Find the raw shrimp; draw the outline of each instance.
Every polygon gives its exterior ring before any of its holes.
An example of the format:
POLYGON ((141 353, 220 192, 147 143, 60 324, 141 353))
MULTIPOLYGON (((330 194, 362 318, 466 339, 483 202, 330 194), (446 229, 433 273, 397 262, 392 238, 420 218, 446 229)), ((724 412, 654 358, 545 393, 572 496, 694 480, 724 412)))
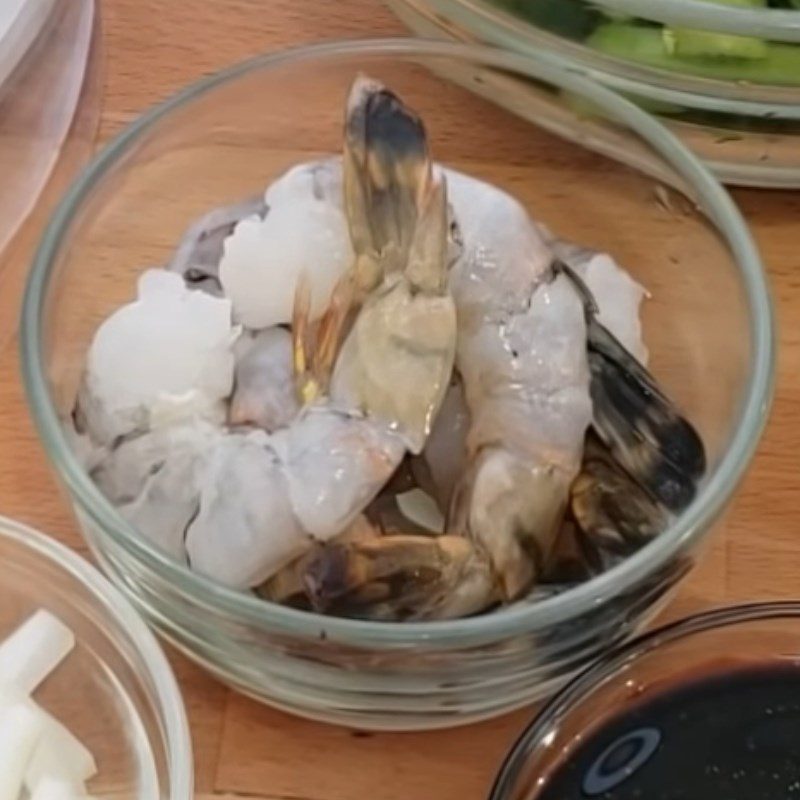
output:
POLYGON ((584 436, 592 417, 583 304, 568 277, 551 273, 552 255, 522 207, 505 193, 468 177, 450 173, 451 199, 463 242, 463 254, 452 270, 451 286, 459 311, 457 362, 472 422, 468 437, 468 468, 453 498, 450 513, 451 529, 475 540, 489 554, 504 601, 518 599, 538 579, 555 541, 568 501, 569 486, 580 469, 584 436))
POLYGON ((200 481, 207 461, 225 435, 219 428, 203 419, 160 427, 119 443, 90 473, 97 486, 119 509, 121 514, 146 538, 179 560, 186 562, 184 538, 187 527, 197 512, 200 481))
MULTIPOLYGON (((126 476, 122 445, 115 470, 97 471, 97 480, 129 516, 195 569, 233 587, 254 588, 266 598, 324 612, 373 619, 426 619, 465 616, 534 592, 551 593, 588 574, 577 545, 589 546, 597 569, 660 532, 672 511, 688 503, 705 465, 701 441, 647 374, 638 310, 645 291, 607 257, 565 245, 532 221, 518 201, 486 183, 432 165, 422 122, 383 86, 363 78, 355 82, 347 105, 344 157, 294 167, 257 199, 207 215, 187 234, 170 266, 192 287, 225 296, 227 318, 208 342, 224 341, 229 430, 197 437, 154 469, 126 476), (419 488, 394 497, 411 473, 447 511, 446 520, 419 488), (171 491, 179 501, 169 514, 159 512, 171 491), (570 498, 574 523, 561 528, 570 498), (591 424, 597 434, 584 453, 585 435, 591 424)), ((219 421, 218 386, 187 394, 157 391, 164 375, 153 373, 146 394, 115 435, 130 436, 145 427, 176 425, 176 431, 219 421)), ((148 452, 150 433, 129 443, 148 452)))
POLYGON ((339 281, 321 318, 312 325, 313 301, 303 280, 296 287, 292 326, 294 368, 303 408, 289 425, 271 434, 241 435, 215 454, 203 481, 199 513, 187 530, 186 544, 191 566, 230 585, 257 585, 313 544, 330 540, 348 528, 396 470, 407 450, 419 452, 446 390, 453 365, 456 330, 455 306, 447 290, 447 224, 445 183, 434 178, 421 122, 381 85, 361 78, 354 85, 348 106, 345 143, 345 208, 355 256, 354 266, 339 281))
POLYGON ((307 172, 291 170, 282 180, 268 189, 265 196, 266 213, 263 217, 256 213, 245 217, 235 225, 232 235, 224 240, 219 268, 219 279, 226 295, 233 303, 234 318, 248 328, 257 329, 291 322, 295 293, 304 270, 309 278, 311 315, 317 318, 326 306, 334 286, 351 267, 354 257, 345 211, 340 204, 330 203, 318 190, 317 176, 307 172))
POLYGON ((295 388, 292 360, 292 338, 289 331, 281 327, 273 327, 264 330, 253 336, 246 334, 236 343, 235 389, 230 404, 228 419, 231 426, 255 425, 269 432, 287 426, 300 410, 295 388))
POLYGON ((314 549, 271 582, 260 588, 260 594, 269 600, 306 605, 318 612, 379 620, 401 620, 463 617, 485 609, 492 599, 496 599, 493 577, 485 559, 469 540, 459 536, 409 536, 403 534, 380 537, 371 536, 353 540, 338 540, 314 549))
POLYGON ((233 205, 217 208, 206 214, 192 224, 184 235, 166 269, 182 274, 188 286, 195 288, 200 288, 213 295, 220 296, 222 291, 219 275, 219 268, 225 240, 233 233, 237 224, 245 217, 256 217, 263 220, 267 210, 265 199, 260 195, 233 205))
MULTIPOLYGON (((458 608, 479 611, 500 597, 506 601, 519 597, 539 578, 555 541, 568 503, 570 486, 581 466, 584 436, 592 418, 584 300, 567 276, 552 271, 553 255, 521 205, 499 189, 451 171, 445 170, 461 254, 451 272, 450 284, 458 309, 459 334, 456 360, 462 379, 451 386, 426 447, 422 472, 417 461, 415 474, 434 489, 441 502, 452 494, 456 472, 466 471, 451 502, 448 530, 475 544, 469 555, 472 574, 482 573, 482 579, 450 584, 450 591, 470 600, 458 608), (453 459, 441 459, 442 449, 453 459)), ((396 541, 357 542, 327 550, 332 562, 326 566, 325 548, 306 564, 309 603, 320 610, 346 608, 349 614, 380 617, 391 609, 402 609, 406 619, 451 613, 456 607, 422 603, 422 586, 415 587, 416 612, 402 599, 408 584, 407 567, 416 556, 418 569, 436 574, 436 544, 407 535, 396 541), (382 593, 365 576, 364 565, 380 563, 382 593), (391 548, 393 557, 375 562, 381 547, 391 548), (311 564, 328 578, 321 584, 312 573, 311 564), (387 586, 394 587, 394 596, 386 596, 387 586), (359 585, 371 585, 370 591, 360 591, 359 585), (389 580, 392 564, 398 572, 389 580), (408 547, 408 558, 398 557, 408 547)), ((636 313, 642 292, 624 273, 603 262, 590 272, 596 286, 629 289, 629 313, 636 313)), ((449 571, 451 581, 462 573, 449 571)), ((624 310, 614 318, 624 320, 624 310)))
MULTIPOLYGON (((567 505, 569 488, 580 467, 584 434, 591 418, 584 311, 582 301, 567 277, 550 272, 552 257, 522 207, 508 195, 481 182, 449 171, 445 172, 462 252, 451 271, 450 284, 458 309, 457 365, 461 374, 470 418, 466 449, 467 471, 454 495, 448 530, 463 541, 455 549, 468 570, 448 570, 449 592, 460 601, 450 606, 438 602, 436 582, 428 581, 432 602, 424 603, 424 585, 409 586, 410 563, 423 574, 441 574, 439 547, 448 547, 452 536, 439 538, 404 536, 323 549, 305 568, 309 603, 320 609, 347 609, 347 613, 381 618, 392 609, 409 619, 479 611, 498 599, 515 599, 531 586, 551 548, 567 505), (392 554, 381 560, 377 557, 383 547, 392 554), (416 599, 412 608, 405 591, 416 599)), ((458 395, 451 392, 452 413, 463 418, 458 395)))
POLYGON ((668 398, 648 371, 599 320, 599 309, 592 293, 586 284, 570 266, 556 262, 556 269, 572 282, 583 302, 587 328, 587 350, 591 376, 591 394, 593 406, 593 427, 617 463, 660 504, 673 513, 683 510, 694 498, 697 484, 707 468, 703 442, 695 429, 679 412, 672 400, 668 398))
POLYGON ((227 300, 188 290, 179 276, 163 270, 149 269, 139 278, 137 300, 120 308, 101 324, 90 347, 77 412, 94 440, 100 444, 110 444, 122 437, 143 431, 162 421, 201 418, 219 422, 224 418, 224 400, 231 393, 234 367, 233 345, 240 332, 231 322, 231 303, 227 300))
POLYGON ((595 435, 590 434, 587 439, 582 471, 571 488, 571 509, 592 564, 601 569, 648 543, 663 531, 668 521, 668 513, 646 491, 631 480, 614 461, 609 451, 595 435))
POLYGON ((557 257, 571 268, 573 277, 586 304, 588 323, 589 358, 592 375, 592 396, 594 408, 594 428, 613 453, 615 460, 636 478, 638 482, 669 510, 678 511, 688 505, 695 493, 696 484, 706 469, 704 447, 696 431, 678 412, 646 369, 648 354, 643 342, 638 310, 645 291, 607 255, 560 241, 543 228, 545 236, 557 257))

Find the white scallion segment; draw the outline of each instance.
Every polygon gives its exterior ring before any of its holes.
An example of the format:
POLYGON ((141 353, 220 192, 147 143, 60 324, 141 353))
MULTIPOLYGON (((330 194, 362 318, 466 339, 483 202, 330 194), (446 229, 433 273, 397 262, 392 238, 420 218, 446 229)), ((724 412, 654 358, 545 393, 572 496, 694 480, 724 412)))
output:
POLYGON ((11 707, 19 705, 23 706, 40 719, 42 730, 41 736, 26 771, 25 782, 29 791, 42 774, 57 774, 78 784, 87 781, 97 773, 97 767, 94 757, 87 747, 58 720, 29 697, 12 688, 1 687, 0 692, 0 717, 11 707), (68 771, 62 772, 59 765, 70 764, 68 771))
POLYGON ((47 775, 41 778, 30 793, 30 800, 76 800, 84 794, 81 787, 75 787, 70 782, 47 775))
POLYGON ((40 609, 4 641, 0 645, 0 686, 11 686, 26 694, 33 692, 40 683, 50 674, 75 646, 74 634, 63 623, 50 613, 40 609))
POLYGON ((22 788, 24 775, 43 730, 41 717, 23 703, 17 703, 0 711, 0 800, 18 800, 22 788))
POLYGON ((43 722, 43 732, 25 772, 24 779, 25 786, 31 793, 45 776, 56 776, 60 779, 79 789, 97 773, 97 765, 91 752, 61 723, 35 704, 31 699, 26 706, 39 714, 43 722))
POLYGON ((401 512, 407 519, 428 530, 435 533, 444 533, 445 520, 438 506, 433 498, 418 487, 396 496, 396 501, 401 512))
POLYGON ((91 752, 60 722, 37 704, 30 695, 58 666, 75 646, 75 637, 71 630, 53 614, 42 609, 32 615, 0 644, 0 800, 10 797, 16 800, 23 784, 31 797, 44 777, 55 778, 69 787, 70 797, 84 796, 84 782, 97 773, 97 767, 91 752), (14 762, 13 771, 8 769, 9 760, 14 762))

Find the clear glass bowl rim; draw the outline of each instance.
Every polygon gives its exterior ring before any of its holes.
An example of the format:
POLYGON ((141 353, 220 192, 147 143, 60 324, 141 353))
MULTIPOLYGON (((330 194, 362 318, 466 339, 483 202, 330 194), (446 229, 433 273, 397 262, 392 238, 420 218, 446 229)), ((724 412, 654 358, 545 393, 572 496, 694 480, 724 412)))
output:
POLYGON ((800 617, 800 600, 749 603, 722 607, 692 615, 655 629, 621 646, 603 657, 571 681, 540 710, 526 727, 506 756, 487 800, 510 800, 516 787, 515 783, 532 750, 551 731, 555 725, 566 717, 588 697, 601 682, 612 677, 616 672, 663 647, 689 637, 741 624, 776 619, 800 617))
POLYGON ((599 6, 614 12, 636 16, 669 24, 764 38, 777 41, 800 42, 800 10, 765 8, 752 8, 713 3, 706 0, 592 0, 592 5, 599 6))
POLYGON ((125 597, 91 564, 64 545, 36 530, 4 516, 0 516, 0 538, 11 541, 47 560, 57 569, 67 573, 89 591, 110 617, 114 619, 131 639, 146 668, 148 680, 152 682, 164 720, 170 787, 169 800, 190 800, 193 796, 193 759, 190 732, 182 696, 171 666, 153 634, 125 597))
MULTIPOLYGON (((663 70, 589 49, 583 43, 570 40, 525 21, 518 16, 488 0, 423 0, 441 16, 463 26, 471 35, 481 37, 489 44, 546 59, 558 65, 581 70, 616 90, 689 109, 750 116, 757 118, 799 119, 798 87, 781 86, 722 80, 663 70)), ((632 13, 675 24, 685 19, 693 20, 695 27, 800 43, 800 10, 753 10, 717 5, 699 0, 670 0, 664 3, 654 0, 597 0, 596 5, 603 5, 612 11, 632 13), (789 15, 793 24, 779 22, 770 26, 758 21, 762 16, 774 21, 771 15, 789 15), (672 9, 672 5, 691 8, 688 17, 663 14, 664 8, 672 9), (741 21, 739 13, 755 18, 741 21)), ((420 0, 387 0, 391 4, 418 6, 420 0)))
POLYGON ((717 4, 703 0, 592 0, 593 4, 615 11, 675 25, 761 37, 774 40, 800 42, 800 10, 748 7, 717 4))
POLYGON ((476 645, 543 628, 580 615, 645 578, 677 552, 697 541, 725 506, 755 451, 771 403, 774 374, 774 314, 766 279, 755 244, 737 206, 705 166, 658 121, 615 93, 577 74, 535 58, 485 47, 409 38, 340 41, 296 48, 251 58, 199 81, 139 117, 103 150, 71 186, 51 218, 35 256, 25 291, 21 319, 20 349, 23 379, 33 419, 49 456, 72 498, 105 536, 212 613, 224 613, 261 629, 319 641, 320 636, 340 642, 389 648, 430 644, 460 646, 476 645), (277 605, 221 586, 172 560, 135 533, 94 485, 69 448, 47 387, 43 344, 44 306, 53 267, 66 234, 91 190, 155 124, 202 96, 251 72, 301 63, 356 57, 449 58, 512 71, 567 89, 598 104, 636 132, 682 175, 724 236, 739 266, 749 307, 752 348, 748 381, 733 434, 719 466, 693 503, 669 530, 648 546, 608 572, 572 590, 529 606, 522 604, 478 617, 448 621, 385 623, 330 617, 277 605))

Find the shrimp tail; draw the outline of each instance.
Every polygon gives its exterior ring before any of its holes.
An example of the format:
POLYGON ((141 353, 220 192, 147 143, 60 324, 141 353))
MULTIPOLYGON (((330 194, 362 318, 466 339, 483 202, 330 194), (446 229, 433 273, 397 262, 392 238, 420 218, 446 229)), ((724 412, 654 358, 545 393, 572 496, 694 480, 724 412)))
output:
POLYGON ((581 534, 581 541, 591 563, 600 569, 608 561, 628 555, 654 539, 666 528, 669 518, 665 509, 623 471, 597 436, 591 432, 587 435, 584 459, 581 472, 571 486, 571 512, 581 534))
POLYGON ((314 383, 309 366, 309 362, 313 352, 310 339, 310 284, 306 273, 302 273, 298 281, 295 290, 291 329, 292 337, 292 350, 293 368, 298 398, 302 405, 312 402, 318 392, 318 388, 314 383))
POLYGON ((587 321, 587 350, 591 377, 590 390, 593 406, 593 426, 618 463, 658 501, 674 513, 686 507, 694 498, 696 487, 706 468, 706 458, 702 440, 691 424, 680 414, 672 400, 668 398, 648 371, 597 318, 597 307, 588 288, 578 275, 566 264, 557 262, 554 269, 565 273, 572 281, 584 301, 587 321))
POLYGON ((374 80, 359 75, 353 84, 347 104, 344 137, 344 199, 352 243, 357 257, 356 271, 360 290, 365 293, 377 286, 387 272, 403 270, 407 263, 421 210, 425 208, 433 178, 425 128, 420 118, 393 93, 374 80))
POLYGON ((550 557, 568 501, 569 479, 562 471, 549 464, 532 464, 503 448, 488 447, 481 450, 469 472, 464 475, 453 495, 447 521, 447 528, 469 539, 488 556, 494 572, 496 582, 504 600, 510 602, 518 599, 541 579, 544 565, 550 557))
POLYGON ((441 619, 465 616, 483 610, 497 599, 488 563, 469 540, 456 536, 394 535, 335 542, 320 546, 294 565, 292 578, 274 582, 267 589, 272 599, 282 599, 275 594, 288 591, 295 603, 323 613, 389 621, 416 619, 441 619))
POLYGON ((295 295, 292 319, 292 340, 293 366, 298 397, 302 405, 309 405, 328 392, 334 365, 349 326, 354 298, 352 277, 349 273, 341 277, 333 289, 329 303, 318 322, 312 327, 310 319, 310 286, 305 272, 298 282, 295 295))
POLYGON ((448 211, 445 180, 433 172, 424 126, 417 115, 381 84, 359 76, 350 92, 345 127, 344 166, 344 200, 356 258, 355 281, 362 307, 344 351, 348 356, 339 374, 352 367, 351 389, 360 408, 370 415, 382 419, 401 435, 411 453, 420 453, 450 381, 456 346, 456 317, 454 301, 448 290, 448 211))

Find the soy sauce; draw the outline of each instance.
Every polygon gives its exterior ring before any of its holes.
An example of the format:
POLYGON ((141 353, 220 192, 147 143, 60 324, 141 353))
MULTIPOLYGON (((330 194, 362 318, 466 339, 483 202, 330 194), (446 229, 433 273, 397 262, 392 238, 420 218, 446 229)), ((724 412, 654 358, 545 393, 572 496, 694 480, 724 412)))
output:
POLYGON ((705 678, 658 695, 610 721, 589 738, 551 778, 536 800, 733 800, 800 800, 800 667, 785 665, 735 671, 711 678, 705 678))

